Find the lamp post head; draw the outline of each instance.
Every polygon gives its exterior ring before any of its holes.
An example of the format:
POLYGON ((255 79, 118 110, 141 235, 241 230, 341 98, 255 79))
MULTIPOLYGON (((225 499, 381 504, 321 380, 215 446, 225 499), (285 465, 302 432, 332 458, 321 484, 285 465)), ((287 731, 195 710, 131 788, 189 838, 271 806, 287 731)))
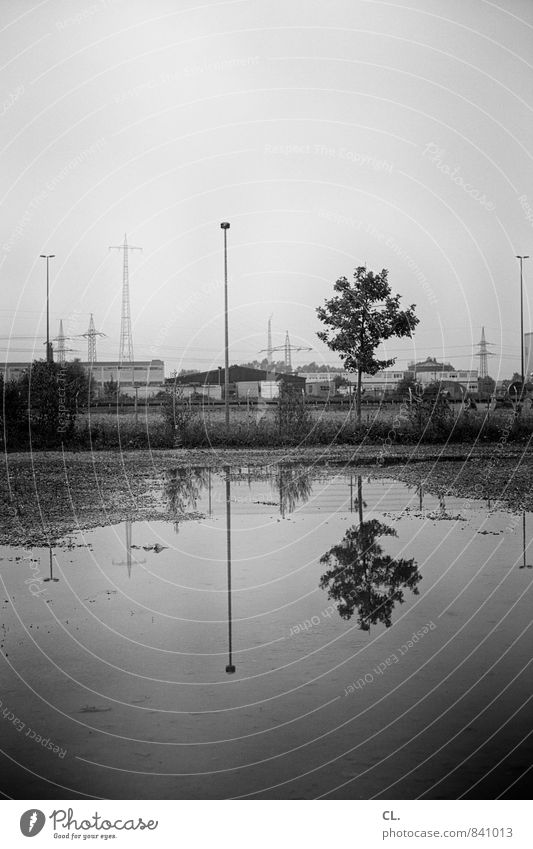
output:
POLYGON ((235 673, 236 669, 235 665, 231 664, 228 664, 225 669, 226 673, 231 674, 235 673))
POLYGON ((228 222, 222 222, 220 225, 221 228, 225 230, 230 228, 230 223, 228 222))
POLYGON ((529 255, 516 255, 516 258, 521 259, 526 259, 530 258, 529 255))

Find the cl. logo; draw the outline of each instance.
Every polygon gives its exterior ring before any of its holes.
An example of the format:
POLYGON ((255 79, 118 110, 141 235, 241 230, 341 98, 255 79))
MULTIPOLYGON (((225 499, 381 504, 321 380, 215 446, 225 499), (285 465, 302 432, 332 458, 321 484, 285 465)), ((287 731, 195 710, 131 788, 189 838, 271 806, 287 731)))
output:
POLYGON ((20 819, 20 828, 23 835, 27 837, 32 837, 36 835, 41 831, 45 824, 46 818, 43 812, 37 809, 30 809, 23 813, 20 819))

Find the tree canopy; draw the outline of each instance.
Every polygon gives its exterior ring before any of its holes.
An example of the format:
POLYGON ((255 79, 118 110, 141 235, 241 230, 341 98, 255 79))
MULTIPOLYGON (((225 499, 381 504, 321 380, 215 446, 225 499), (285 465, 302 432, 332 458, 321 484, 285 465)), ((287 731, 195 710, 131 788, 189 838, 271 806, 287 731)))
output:
POLYGON ((361 404, 361 374, 372 375, 393 365, 396 358, 379 358, 376 352, 382 343, 392 337, 398 338, 410 336, 420 320, 416 317, 414 303, 405 309, 400 308, 400 295, 392 294, 388 279, 388 272, 385 268, 379 273, 375 273, 362 266, 355 268, 352 282, 345 277, 339 278, 334 285, 335 295, 317 309, 317 315, 326 328, 317 333, 318 337, 340 356, 347 371, 358 372, 357 393, 357 413, 360 420, 361 404))

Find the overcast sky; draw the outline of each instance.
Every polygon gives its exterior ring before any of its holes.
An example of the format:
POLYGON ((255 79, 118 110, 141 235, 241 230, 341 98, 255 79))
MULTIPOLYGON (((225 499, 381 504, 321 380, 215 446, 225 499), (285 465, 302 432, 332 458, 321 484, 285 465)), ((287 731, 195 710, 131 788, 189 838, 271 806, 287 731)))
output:
MULTIPOLYGON (((239 0, 205 3, 188 0, 1 0, 1 151, 0 264, 2 284, 0 359, 23 360, 43 355, 45 270, 39 253, 52 253, 51 328, 55 337, 60 317, 71 336, 85 331, 92 311, 97 328, 107 335, 98 342, 98 359, 118 358, 122 274, 121 253, 107 251, 125 238, 144 249, 129 256, 134 350, 137 359, 162 357, 168 375, 175 368, 205 368, 223 363, 222 220, 230 221, 229 246, 231 362, 247 361, 265 347, 268 315, 273 312, 274 345, 282 345, 287 329, 294 344, 313 348, 294 356, 295 363, 337 360, 317 338, 316 306, 332 294, 333 282, 359 265, 389 269, 392 288, 417 307, 420 323, 413 341, 391 342, 387 348, 400 364, 430 355, 449 360, 458 368, 478 367, 474 352, 484 324, 495 354, 489 370, 496 378, 519 370, 519 272, 515 253, 533 254, 532 114, 533 4, 527 0, 410 0, 409 4, 390 0, 239 0)), ((528 297, 533 291, 533 263, 525 265, 526 331, 532 327, 528 297)), ((68 344, 86 359, 86 340, 73 338, 68 344)))

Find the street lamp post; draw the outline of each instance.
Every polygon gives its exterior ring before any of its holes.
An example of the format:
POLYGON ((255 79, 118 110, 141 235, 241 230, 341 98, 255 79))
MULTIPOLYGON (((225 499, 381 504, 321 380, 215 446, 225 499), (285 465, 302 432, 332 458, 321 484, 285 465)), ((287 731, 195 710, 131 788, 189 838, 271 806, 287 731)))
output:
POLYGON ((228 291, 227 268, 227 231, 230 227, 230 223, 223 221, 220 225, 224 232, 224 299, 225 321, 225 380, 224 387, 225 409, 225 422, 226 428, 229 428, 229 342, 228 319, 228 291))
POLYGON ((524 354, 524 339, 523 316, 523 261, 530 257, 527 255, 515 255, 519 259, 520 267, 520 316, 521 338, 521 381, 522 385, 521 390, 521 397, 523 396, 525 381, 524 354))
POLYGON ((46 362, 48 363, 52 362, 52 353, 50 344, 49 329, 49 259, 55 257, 55 255, 40 255, 40 258, 46 259, 46 362))

